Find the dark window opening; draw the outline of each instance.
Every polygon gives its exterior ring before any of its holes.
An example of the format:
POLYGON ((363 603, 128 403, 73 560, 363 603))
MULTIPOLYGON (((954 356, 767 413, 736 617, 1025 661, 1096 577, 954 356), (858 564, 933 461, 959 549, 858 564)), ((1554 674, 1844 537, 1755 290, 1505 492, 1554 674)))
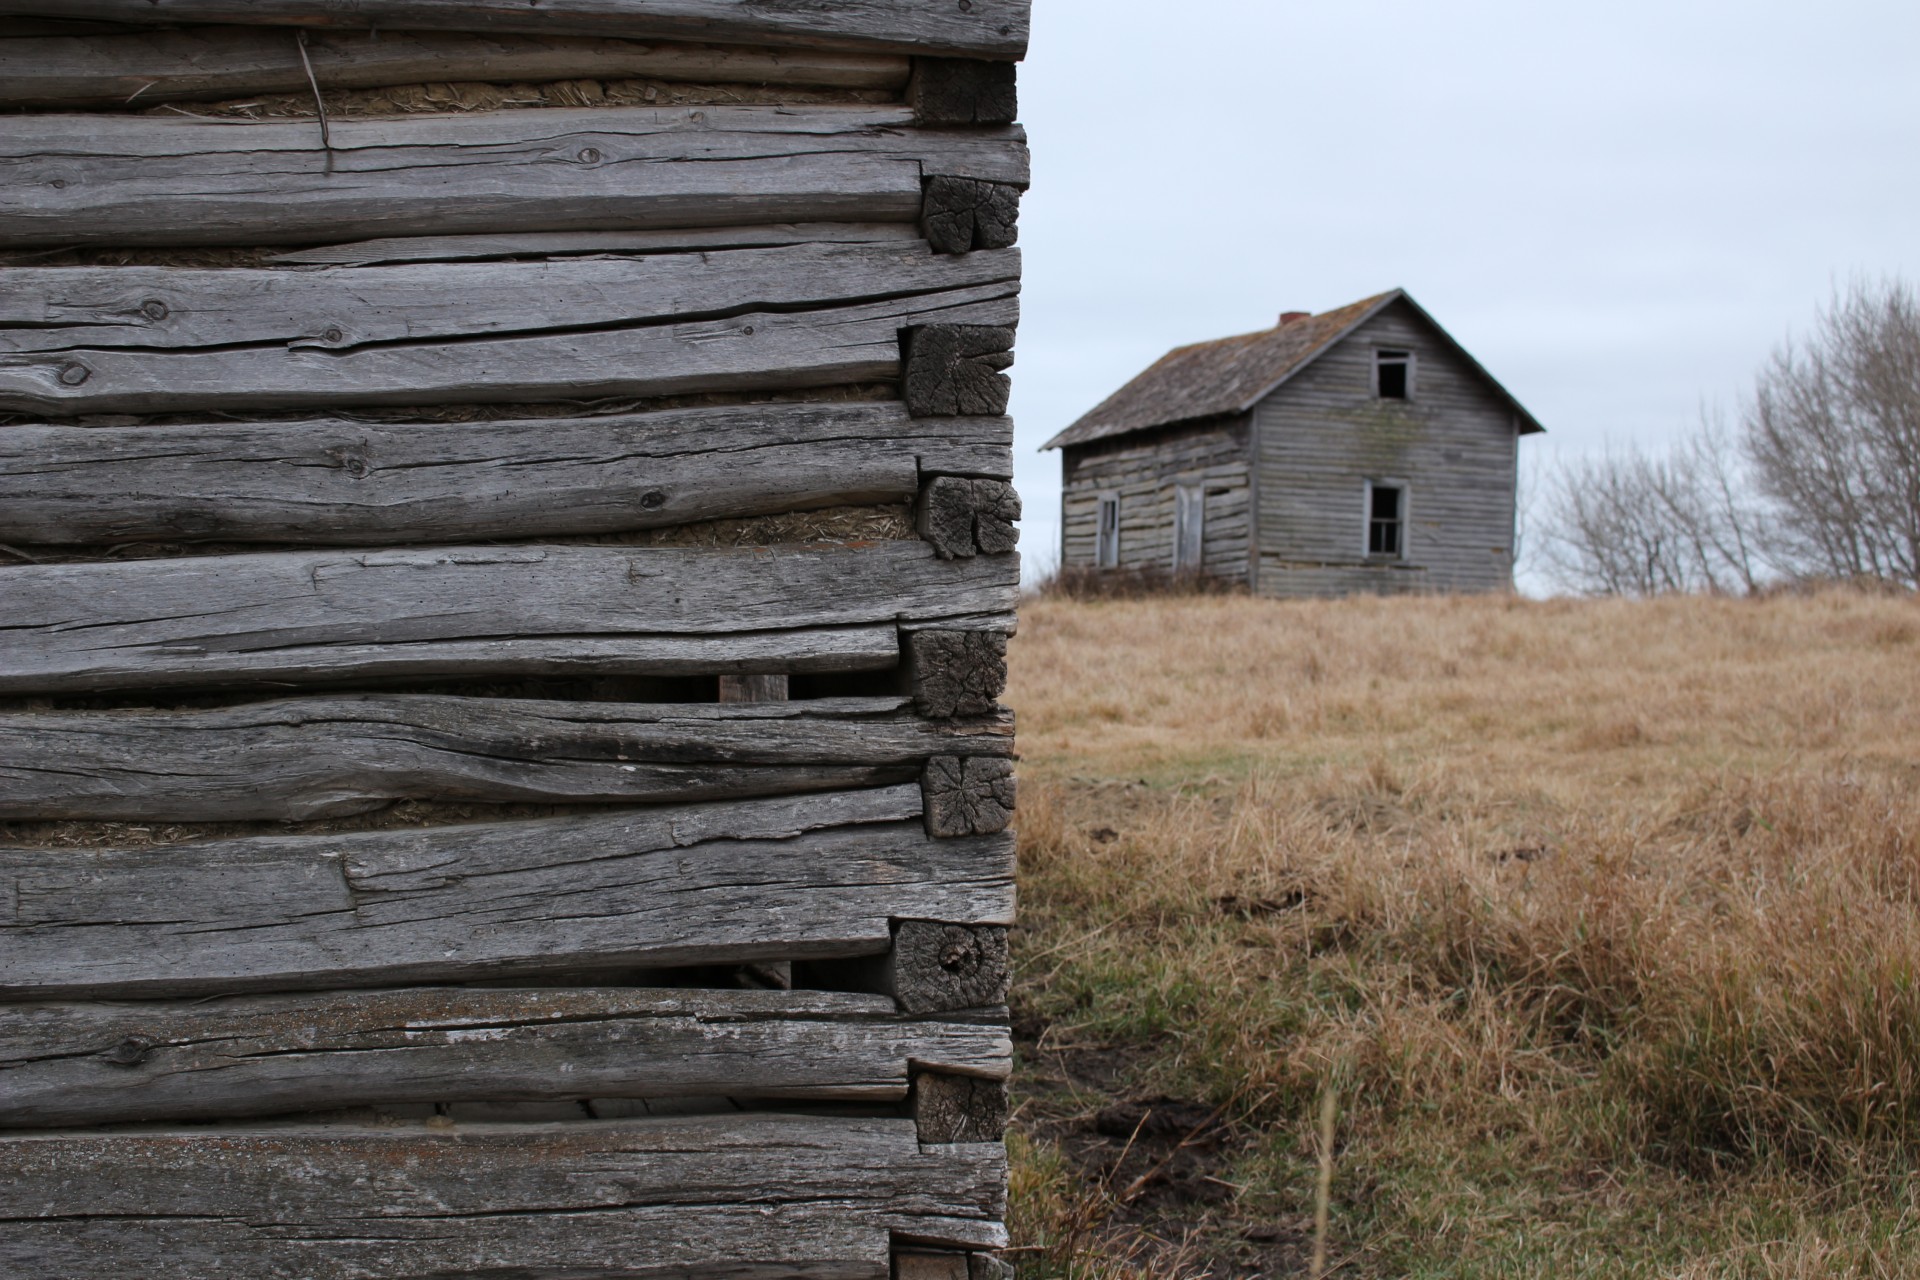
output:
POLYGON ((1412 361, 1411 352, 1392 350, 1380 350, 1375 353, 1376 394, 1382 399, 1410 400, 1412 361))
POLYGON ((1403 553, 1404 512, 1403 505, 1403 490, 1397 486, 1374 484, 1370 489, 1368 531, 1368 551, 1370 555, 1398 557, 1403 553))

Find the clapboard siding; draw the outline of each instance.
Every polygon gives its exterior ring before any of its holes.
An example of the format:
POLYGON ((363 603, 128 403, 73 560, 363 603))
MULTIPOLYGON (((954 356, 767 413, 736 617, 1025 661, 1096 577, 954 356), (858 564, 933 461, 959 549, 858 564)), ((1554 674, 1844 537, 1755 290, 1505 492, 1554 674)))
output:
POLYGON ((1173 569, 1175 491, 1180 485, 1199 486, 1205 491, 1203 563, 1207 575, 1245 581, 1250 543, 1250 475, 1247 426, 1241 419, 1129 436, 1101 445, 1070 450, 1063 464, 1063 566, 1092 567, 1095 563, 1098 498, 1112 492, 1120 498, 1120 568, 1164 572, 1173 569))
POLYGON ((392 694, 305 698, 202 711, 0 713, 0 820, 88 819, 177 821, 300 820, 344 816, 382 808, 396 800, 591 803, 683 801, 849 788, 914 780, 934 755, 1010 755, 1012 722, 1006 714, 963 721, 925 721, 913 715, 906 698, 831 698, 806 701, 683 705, 575 702, 392 694))
POLYGON ((618 988, 432 988, 234 997, 217 1000, 18 1005, 0 1009, 0 1127, 25 1128, 329 1111, 387 1103, 644 1098, 736 1098, 897 1102, 907 1096, 910 1066, 1002 1080, 1010 1069, 1011 1041, 1002 1010, 918 1016, 899 1013, 891 996, 805 991, 719 991, 618 988))
POLYGON ((1511 585, 1517 428, 1514 411, 1408 304, 1396 301, 1329 350, 1256 407, 1253 415, 1259 476, 1259 590, 1273 594, 1340 594, 1353 591, 1499 590, 1511 585), (1365 537, 1365 483, 1370 477, 1408 482, 1407 554, 1400 566, 1368 565, 1365 537), (1381 346, 1414 351, 1417 366, 1413 401, 1377 400, 1371 390, 1372 351, 1381 346))
MULTIPOLYGON (((317 82, 331 90, 459 81, 534 82, 590 78, 622 78, 898 90, 907 82, 911 62, 902 56, 794 49, 768 50, 557 36, 392 30, 321 30, 307 33, 305 50, 317 82)), ((229 99, 260 93, 306 93, 310 84, 297 42, 284 30, 239 26, 211 26, 69 36, 8 37, 0 28, 0 106, 77 107, 149 106, 170 101, 229 99)))
POLYGON ((809 1277, 815 1280, 885 1280, 892 1233, 927 1243, 991 1248, 1004 1245, 1005 1152, 998 1142, 921 1147, 912 1120, 750 1115, 538 1125, 476 1124, 444 1128, 266 1127, 148 1133, 55 1133, 0 1137, 0 1272, 72 1280, 196 1280, 236 1269, 262 1280, 396 1280, 418 1276, 585 1277, 809 1277))
POLYGON ((815 0, 811 3, 744 3, 740 0, 574 0, 533 4, 519 0, 227 0, 0 0, 0 15, 42 16, 52 11, 65 18, 119 22, 238 23, 391 30, 407 28, 592 35, 629 38, 761 43, 1016 59, 1025 53, 1030 21, 1030 0, 967 0, 967 4, 930 4, 923 0, 815 0))
POLYGON ((933 839, 924 830, 922 788, 909 785, 871 790, 628 811, 606 815, 331 835, 251 837, 134 849, 91 850, 0 848, 0 876, 11 901, 0 926, 0 998, 19 1000, 177 996, 488 979, 594 968, 703 964, 883 953, 898 917, 1006 925, 1014 908, 1010 835, 933 839))
POLYGON ((405 234, 624 229, 818 220, 912 221, 920 215, 923 176, 941 174, 1026 186, 1028 170, 1024 136, 1018 128, 919 130, 907 108, 705 106, 694 108, 582 108, 334 122, 326 150, 311 122, 228 122, 201 119, 87 114, 15 116, 0 137, 0 239, 19 245, 285 244, 405 234))
MULTIPOLYGON (((565 672, 592 669, 668 674, 699 672, 699 661, 725 657, 731 637, 771 658, 789 637, 796 660, 811 652, 818 630, 935 621, 1012 612, 1018 580, 1017 555, 941 560, 925 541, 746 548, 655 548, 540 546, 404 549, 378 552, 285 552, 149 561, 15 566, 0 571, 9 611, 0 633, 0 693, 232 683, 565 672)), ((777 657, 760 670, 787 669, 777 657)), ((706 671, 741 668, 738 660, 706 671)))
POLYGON ((909 503, 926 474, 1007 476, 1012 427, 1008 418, 911 419, 899 402, 747 405, 573 418, 437 423, 370 423, 337 418, 247 422, 215 421, 146 427, 0 426, 0 541, 12 544, 100 544, 142 539, 221 540, 356 545, 612 533, 847 504, 909 503))

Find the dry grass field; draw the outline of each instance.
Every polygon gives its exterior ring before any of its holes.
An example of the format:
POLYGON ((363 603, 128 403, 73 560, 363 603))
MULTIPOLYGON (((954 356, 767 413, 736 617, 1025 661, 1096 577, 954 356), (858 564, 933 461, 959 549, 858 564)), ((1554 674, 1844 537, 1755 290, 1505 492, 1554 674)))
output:
POLYGON ((1327 1274, 1343 1277, 1792 1277, 1920 1276, 1920 605, 1911 597, 1838 592, 1748 600, 1530 601, 1501 598, 1268 602, 1236 597, 1028 603, 1013 651, 1012 694, 1021 737, 1022 924, 1017 932, 1016 1025, 1022 1049, 1013 1211, 1022 1277, 1305 1276, 1315 1247, 1316 1178, 1326 1170, 1327 1274))

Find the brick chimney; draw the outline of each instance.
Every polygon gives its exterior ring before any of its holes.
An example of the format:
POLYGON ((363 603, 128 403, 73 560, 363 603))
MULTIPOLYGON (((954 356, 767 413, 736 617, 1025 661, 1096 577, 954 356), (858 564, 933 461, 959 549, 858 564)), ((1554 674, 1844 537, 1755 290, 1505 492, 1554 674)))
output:
POLYGON ((1284 311, 1279 318, 1279 327, 1284 327, 1298 321, 1310 318, 1313 313, 1304 311, 1284 311))

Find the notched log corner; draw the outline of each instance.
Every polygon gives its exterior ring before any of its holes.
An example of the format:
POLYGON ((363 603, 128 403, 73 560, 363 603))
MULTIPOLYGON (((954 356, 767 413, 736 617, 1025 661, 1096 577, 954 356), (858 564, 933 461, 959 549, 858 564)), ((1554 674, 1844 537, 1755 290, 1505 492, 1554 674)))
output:
POLYGON ((915 326, 903 330, 904 399, 912 417, 995 416, 1005 413, 1010 395, 1010 380, 1003 371, 1013 363, 1014 329, 1009 325, 933 325, 915 326))
POLYGON ((1007 125, 1015 122, 1018 112, 1017 89, 1017 67, 1010 62, 975 59, 916 57, 907 90, 907 101, 920 125, 933 126, 1007 125))
POLYGON ((1007 684, 1006 636, 1000 632, 924 630, 907 634, 911 690, 920 713, 937 720, 993 713, 1007 684))
POLYGON ((1017 524, 1022 512, 1019 496, 1011 484, 998 480, 942 476, 931 479, 921 489, 916 516, 918 531, 942 559, 966 558, 978 554, 1003 554, 1016 548, 1019 535, 1017 524))
POLYGON ((1016 243, 1021 191, 1013 185, 953 176, 932 176, 925 181, 922 214, 923 234, 935 253, 960 254, 980 249, 1008 248, 1016 243))
POLYGON ((1016 802, 1016 782, 1012 762, 1004 758, 937 756, 929 760, 923 774, 926 830, 930 837, 943 838, 995 833, 1005 830, 1012 820, 1016 802))
POLYGON ((893 929, 893 946, 887 961, 887 987, 903 1011, 917 1014, 1004 1005, 1008 997, 1010 984, 1008 933, 1004 926, 987 925, 973 926, 910 920, 897 922, 893 929))
POLYGON ((1006 1081, 924 1071, 913 1076, 911 1107, 921 1144, 944 1144, 998 1142, 1003 1139, 1010 1112, 1009 1093, 1006 1081))

